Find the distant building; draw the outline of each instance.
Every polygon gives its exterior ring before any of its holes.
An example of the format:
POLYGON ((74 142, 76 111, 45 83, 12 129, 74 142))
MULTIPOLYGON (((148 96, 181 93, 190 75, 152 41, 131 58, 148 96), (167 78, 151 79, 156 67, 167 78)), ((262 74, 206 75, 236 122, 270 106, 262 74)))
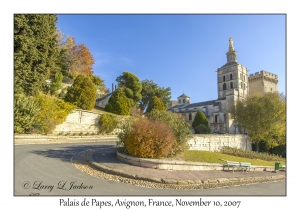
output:
POLYGON ((237 52, 234 50, 232 37, 229 40, 229 49, 226 54, 227 58, 227 63, 217 70, 218 99, 209 101, 194 103, 190 103, 190 99, 187 95, 183 94, 177 98, 177 104, 174 100, 169 105, 169 111, 182 114, 189 123, 192 123, 196 114, 200 109, 208 119, 209 125, 213 132, 220 132, 233 134, 238 133, 242 133, 236 126, 230 117, 228 112, 234 104, 236 100, 245 98, 250 93, 255 92, 259 92, 263 93, 271 91, 277 91, 278 76, 264 71, 248 76, 248 72, 247 68, 237 62, 236 58, 237 52))
POLYGON ((114 91, 117 89, 117 86, 114 86, 114 84, 112 84, 112 91, 110 93, 106 94, 103 95, 96 99, 96 101, 95 106, 101 108, 105 108, 106 104, 108 103, 109 99, 114 91))

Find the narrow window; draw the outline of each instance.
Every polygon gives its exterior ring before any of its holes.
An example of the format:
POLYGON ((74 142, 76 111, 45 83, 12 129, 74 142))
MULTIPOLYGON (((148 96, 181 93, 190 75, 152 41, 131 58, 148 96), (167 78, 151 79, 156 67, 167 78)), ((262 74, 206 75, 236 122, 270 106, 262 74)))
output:
POLYGON ((223 90, 226 90, 226 83, 224 83, 223 86, 223 90))
POLYGON ((216 114, 215 116, 215 123, 217 123, 217 120, 218 116, 216 114))
POLYGON ((240 79, 242 79, 242 73, 240 73, 240 79))
POLYGON ((193 120, 192 119, 192 115, 193 114, 189 113, 189 121, 193 120))
POLYGON ((243 85, 241 81, 240 85, 241 83, 241 90, 243 87, 243 85))
POLYGON ((224 113, 224 123, 226 123, 226 113, 224 113))
POLYGON ((230 88, 233 89, 233 82, 230 83, 230 88))
POLYGON ((230 80, 232 80, 232 74, 230 74, 230 80))
POLYGON ((225 82, 225 76, 223 76, 223 82, 225 82))
POLYGON ((181 101, 179 98, 179 103, 180 105, 181 101))
POLYGON ((185 103, 185 99, 183 99, 183 103, 185 103))
POLYGON ((245 82, 244 84, 244 91, 246 89, 245 82))
POLYGON ((245 80, 245 74, 244 76, 244 82, 245 80))

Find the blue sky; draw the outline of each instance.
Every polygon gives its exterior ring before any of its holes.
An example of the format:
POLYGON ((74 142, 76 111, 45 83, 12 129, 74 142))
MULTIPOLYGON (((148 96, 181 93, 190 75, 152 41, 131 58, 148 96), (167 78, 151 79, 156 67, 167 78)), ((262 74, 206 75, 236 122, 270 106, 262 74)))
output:
POLYGON ((286 52, 286 15, 197 15, 193 14, 183 15, 146 15, 142 14, 122 15, 82 15, 69 15, 59 14, 58 18, 57 27, 64 33, 75 38, 77 44, 84 43, 90 50, 95 60, 94 68, 94 74, 101 77, 105 81, 105 85, 111 89, 111 83, 117 84, 115 80, 124 71, 131 72, 138 76, 140 80, 151 79, 161 87, 170 87, 173 101, 183 93, 191 97, 191 103, 217 99, 217 69, 226 63, 226 53, 228 49, 228 41, 231 36, 234 42, 234 47, 237 52, 237 61, 249 69, 249 74, 263 70, 279 75, 278 91, 285 94, 286 52))

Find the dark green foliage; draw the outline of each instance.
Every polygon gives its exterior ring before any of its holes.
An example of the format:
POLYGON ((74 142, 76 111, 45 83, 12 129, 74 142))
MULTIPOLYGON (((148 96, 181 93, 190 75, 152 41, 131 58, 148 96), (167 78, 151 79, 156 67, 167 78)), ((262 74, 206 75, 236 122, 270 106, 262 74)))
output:
POLYGON ((170 153, 172 148, 175 141, 175 137, 173 133, 172 128, 165 123, 161 121, 159 122, 146 119, 141 119, 133 124, 130 132, 126 135, 124 143, 125 143, 125 148, 127 152, 131 155, 136 157, 147 158, 156 158, 167 157, 170 153))
POLYGON ((59 51, 56 36, 56 25, 57 17, 54 15, 45 14, 41 15, 37 14, 16 14, 14 17, 14 94, 24 93, 25 95, 32 96, 37 95, 38 92, 46 89, 46 80, 55 75, 59 68, 59 51))
POLYGON ((266 153, 260 153, 252 151, 248 151, 241 149, 234 148, 225 146, 223 147, 222 148, 221 153, 235 156, 249 158, 253 159, 257 159, 269 161, 280 161, 281 156, 280 158, 279 156, 266 153))
POLYGON ((127 98, 131 99, 132 106, 136 105, 138 101, 140 101, 142 97, 141 93, 142 87, 142 85, 138 77, 135 75, 129 72, 123 72, 121 76, 117 77, 116 81, 118 82, 118 86, 123 88, 127 98))
POLYGON ((15 95, 14 102, 14 132, 17 133, 22 133, 29 132, 32 126, 36 120, 40 112, 41 108, 36 99, 32 97, 27 97, 23 95, 15 95))
POLYGON ((146 112, 149 113, 153 110, 164 111, 165 109, 165 105, 163 103, 158 97, 154 96, 153 96, 148 105, 147 110, 146 112))
POLYGON ((132 107, 132 104, 129 98, 127 98, 125 92, 124 88, 120 87, 122 88, 119 88, 115 91, 113 92, 111 97, 109 99, 108 103, 105 107, 105 111, 106 109, 109 113, 110 112, 121 115, 129 115, 132 107))
POLYGON ((208 121, 206 117, 202 111, 200 109, 196 114, 196 115, 192 124, 192 126, 194 129, 198 126, 202 124, 203 125, 207 126, 208 128, 208 121))
POLYGON ((73 104, 79 108, 86 110, 90 110, 94 107, 96 99, 96 92, 94 84, 88 76, 80 75, 78 76, 77 76, 73 84, 69 89, 64 99, 65 101, 73 104))
POLYGON ((148 105, 151 100, 153 96, 155 96, 161 100, 165 106, 166 107, 168 106, 166 105, 170 102, 171 96, 171 91, 170 87, 166 88, 159 87, 158 85, 151 80, 144 80, 140 83, 142 83, 142 90, 141 92, 142 98, 139 102, 140 109, 144 111, 148 105))
POLYGON ((208 126, 201 124, 197 126, 193 129, 195 129, 195 133, 198 134, 211 134, 212 133, 210 128, 208 126))
POLYGON ((171 127, 176 138, 176 140, 172 148, 171 156, 172 155, 174 155, 183 151, 188 148, 188 146, 187 141, 192 138, 192 133, 189 125, 182 116, 172 112, 164 111, 153 110, 152 112, 147 115, 148 116, 150 120, 159 121, 165 122, 167 124, 171 127))
POLYGON ((103 114, 100 118, 99 123, 99 127, 100 133, 105 134, 111 133, 112 131, 118 127, 118 121, 116 117, 112 115, 108 114, 103 114))

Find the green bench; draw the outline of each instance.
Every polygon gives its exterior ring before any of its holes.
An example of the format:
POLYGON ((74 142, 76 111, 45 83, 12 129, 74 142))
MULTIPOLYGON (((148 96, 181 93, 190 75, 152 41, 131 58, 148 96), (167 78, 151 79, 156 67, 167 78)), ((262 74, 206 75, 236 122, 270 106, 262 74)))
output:
POLYGON ((253 169, 253 173, 255 171, 256 167, 251 165, 251 163, 247 162, 240 162, 240 167, 244 170, 242 171, 246 171, 247 173, 247 170, 251 171, 249 170, 253 169))
POLYGON ((240 163, 239 162, 229 161, 223 160, 227 163, 223 165, 223 171, 226 166, 228 171, 230 167, 231 169, 232 167, 232 169, 234 173, 234 169, 239 169, 240 167, 240 163))

